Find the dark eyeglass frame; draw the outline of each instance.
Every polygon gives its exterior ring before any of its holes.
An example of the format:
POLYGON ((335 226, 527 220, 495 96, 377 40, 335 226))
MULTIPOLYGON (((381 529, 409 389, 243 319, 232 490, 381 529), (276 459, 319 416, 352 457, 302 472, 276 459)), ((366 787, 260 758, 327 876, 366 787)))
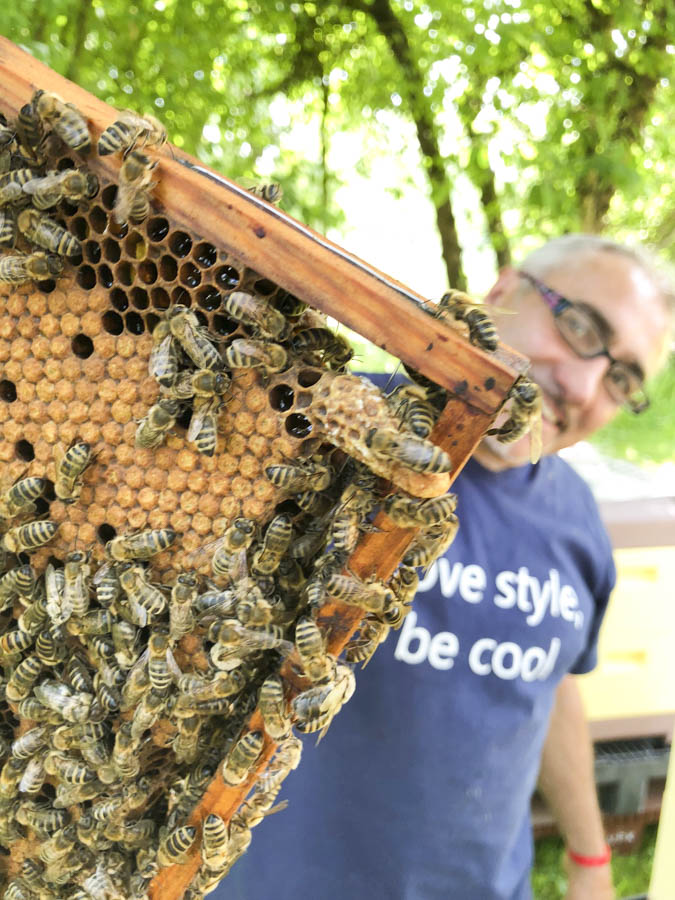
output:
POLYGON ((638 415, 649 407, 650 402, 644 390, 644 378, 636 365, 615 358, 609 351, 603 338, 598 329, 590 319, 586 310, 573 301, 569 300, 559 293, 525 271, 519 270, 518 274, 529 282, 537 291, 547 304, 552 313, 560 335, 576 354, 582 359, 591 359, 603 356, 609 360, 610 364, 604 377, 610 396, 634 414, 638 415), (594 331, 602 348, 593 354, 584 354, 571 342, 567 334, 559 327, 558 320, 565 312, 571 309, 589 319, 589 327, 594 331), (640 383, 639 389, 630 396, 620 399, 615 395, 611 378, 612 370, 616 371, 618 366, 618 372, 625 373, 627 369, 640 383))

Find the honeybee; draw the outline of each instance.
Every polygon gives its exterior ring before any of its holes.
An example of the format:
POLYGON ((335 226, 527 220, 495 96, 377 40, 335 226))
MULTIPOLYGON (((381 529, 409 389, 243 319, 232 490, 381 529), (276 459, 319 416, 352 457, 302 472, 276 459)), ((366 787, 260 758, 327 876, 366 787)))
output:
POLYGON ((46 484, 45 478, 31 476, 17 481, 0 498, 0 518, 9 519, 21 514, 34 512, 35 508, 33 501, 43 494, 46 484))
POLYGON ((5 209, 0 209, 0 246, 13 248, 16 242, 17 234, 16 215, 13 209, 7 208, 5 209))
POLYGON ((134 222, 141 222, 147 217, 150 207, 149 193, 157 183, 152 181, 152 173, 158 164, 158 160, 152 161, 145 155, 133 149, 125 159, 120 169, 118 190, 113 210, 113 217, 117 223, 124 223, 130 219, 134 222))
POLYGON ((193 442, 198 452, 208 456, 213 456, 217 448, 217 418, 221 403, 218 397, 196 397, 192 416, 186 437, 188 441, 193 442))
POLYGON ((135 707, 142 698, 150 689, 150 681, 147 667, 135 667, 128 674, 125 684, 122 690, 122 697, 121 710, 124 712, 135 707))
POLYGON ((33 205, 36 209, 43 210, 53 207, 59 202, 64 199, 75 202, 92 198, 98 191, 98 179, 92 174, 75 169, 66 169, 60 172, 50 172, 47 176, 30 179, 23 187, 23 191, 31 196, 33 205))
POLYGON ((267 575, 273 573, 278 567, 282 557, 290 543, 293 527, 290 518, 283 513, 274 517, 269 524, 263 539, 261 548, 254 553, 251 565, 251 571, 255 574, 267 575))
POLYGON ((263 199, 271 204, 278 205, 282 198, 283 192, 280 184, 272 182, 260 184, 247 188, 250 193, 263 199))
POLYGON ((56 666, 64 660, 67 654, 67 646, 65 642, 65 636, 62 628, 57 625, 51 625, 38 634, 35 643, 35 651, 37 655, 45 665, 52 666, 56 666))
POLYGON ((62 624, 68 620, 72 613, 72 606, 67 606, 64 600, 63 591, 65 580, 63 569, 55 569, 51 563, 46 567, 45 574, 46 598, 46 606, 47 612, 53 624, 58 625, 62 624))
POLYGON ((160 445, 168 432, 173 426, 181 410, 181 403, 172 397, 162 397, 150 408, 146 416, 140 421, 135 434, 135 442, 137 446, 145 448, 153 448, 160 445))
POLYGON ((420 385, 410 384, 401 384, 392 393, 387 396, 387 402, 396 416, 402 419, 403 423, 418 437, 425 438, 430 434, 437 418, 437 413, 433 405, 428 402, 426 391, 420 385))
POLYGON ((272 484, 290 492, 313 491, 321 491, 326 489, 330 486, 335 474, 333 469, 325 464, 310 460, 301 460, 296 464, 276 464, 265 467, 265 474, 272 484))
POLYGON ((376 499, 372 492, 358 486, 354 481, 346 486, 341 495, 341 502, 332 520, 329 540, 333 543, 336 550, 351 554, 356 546, 362 529, 370 526, 362 526, 363 521, 373 508, 376 499))
POLYGON ((231 368, 262 368, 269 372, 279 372, 287 366, 288 360, 287 352, 281 345, 276 343, 252 339, 240 339, 234 339, 225 351, 224 358, 227 365, 231 368))
POLYGON ((231 671, 245 656, 265 650, 273 649, 287 656, 293 649, 293 644, 284 639, 284 630, 278 626, 268 625, 261 628, 248 628, 235 619, 226 619, 212 624, 207 631, 207 638, 216 643, 210 652, 210 658, 216 668, 231 671))
POLYGON ((379 645, 385 641, 390 632, 390 626, 374 617, 369 616, 364 619, 357 634, 353 636, 347 644, 345 656, 346 660, 351 663, 362 662, 364 669, 379 645))
POLYGON ((63 589, 64 605, 71 608, 74 615, 78 617, 84 616, 89 606, 89 592, 87 582, 90 573, 89 560, 89 554, 81 551, 72 551, 66 555, 64 567, 64 585, 63 589))
POLYGON ((417 535, 404 554, 402 561, 405 566, 414 567, 428 566, 435 559, 447 550, 456 536, 459 525, 457 517, 453 515, 445 522, 439 525, 430 527, 417 535))
POLYGON ((150 355, 149 364, 149 373, 164 387, 171 388, 177 379, 179 370, 179 353, 178 346, 170 329, 168 321, 164 320, 158 323, 153 332, 154 345, 150 355))
POLYGON ((194 623, 194 608, 197 600, 199 581, 194 575, 185 573, 178 575, 172 588, 169 607, 169 634, 172 641, 177 641, 192 630, 194 623))
POLYGON ((174 679, 180 678, 181 673, 176 663, 170 648, 170 639, 168 633, 160 630, 152 633, 149 639, 147 651, 148 656, 147 663, 149 676, 152 689, 159 693, 166 693, 170 687, 174 679))
POLYGON ((402 527, 431 526, 440 524, 451 519, 456 508, 457 500, 456 496, 452 494, 446 494, 439 497, 424 499, 419 499, 398 494, 393 494, 386 499, 384 505, 384 511, 394 522, 402 527))
POLYGON ((50 126, 67 146, 82 153, 88 153, 91 148, 91 140, 85 119, 74 104, 65 101, 58 95, 49 91, 38 90, 33 94, 32 105, 37 115, 45 125, 50 126))
POLYGON ((34 640, 34 636, 19 629, 5 632, 0 637, 0 659, 3 663, 8 662, 14 657, 21 653, 33 644, 34 640))
POLYGON ((292 542, 290 546, 289 552, 292 558, 307 562, 314 556, 320 552, 325 548, 329 535, 329 522, 325 519, 311 519, 307 525, 303 534, 292 542))
POLYGON ((217 372, 223 368, 223 361, 218 350, 209 338, 207 330, 201 326, 195 314, 187 306, 177 305, 167 311, 167 318, 157 326, 153 335, 159 340, 163 340, 168 331, 178 342, 184 351, 198 369, 209 369, 217 372))
POLYGON ((118 665, 123 669, 130 669, 135 663, 139 655, 139 633, 137 628, 132 624, 120 619, 114 622, 111 633, 115 650, 115 659, 118 665))
POLYGON ((62 262, 58 256, 38 251, 31 254, 7 256, 0 258, 0 284, 20 284, 30 280, 42 281, 60 275, 62 268, 62 262))
POLYGON ((133 624, 143 627, 150 622, 156 620, 165 610, 167 602, 163 593, 149 582, 146 570, 140 565, 130 563, 120 568, 119 577, 120 586, 125 593, 131 613, 131 620, 133 624))
POLYGON ((165 692, 156 690, 151 688, 143 697, 135 709, 133 715, 131 722, 131 735, 134 740, 138 741, 148 729, 152 727, 158 719, 166 705, 167 698, 165 692))
POLYGON ((176 708, 186 709, 199 708, 199 704, 208 701, 232 696, 241 692, 246 686, 246 677, 242 669, 235 669, 229 672, 218 672, 211 677, 205 677, 194 674, 181 675, 178 680, 178 687, 180 695, 176 708))
POLYGON ((291 720, 287 710, 287 706, 284 694, 283 683, 278 675, 272 675, 267 677, 260 688, 259 697, 259 708, 264 721, 265 729, 272 739, 276 741, 285 739, 291 734, 291 720))
POLYGON ((73 503, 79 498, 82 487, 80 479, 83 473, 92 460, 92 452, 91 445, 86 442, 77 442, 72 445, 56 463, 55 471, 54 490, 57 498, 66 503, 73 503))
POLYGON ((106 555, 111 559, 119 561, 145 560, 167 549, 175 541, 177 534, 172 528, 163 528, 121 535, 106 543, 105 548, 106 555))
POLYGON ((58 776, 60 780, 74 784, 84 784, 92 781, 96 778, 96 774, 93 770, 89 769, 78 758, 70 757, 54 752, 50 752, 46 758, 45 765, 46 770, 49 774, 58 776))
POLYGON ((9 701, 16 703, 28 697, 31 692, 33 686, 41 672, 43 667, 42 661, 37 657, 32 655, 25 658, 14 670, 9 678, 6 687, 6 696, 9 701))
POLYGON ((288 332, 288 323, 282 313, 275 309, 263 298, 243 291, 235 291, 225 297, 222 303, 222 307, 232 318, 252 327, 260 334, 267 337, 283 340, 288 332))
POLYGON ((19 111, 16 124, 18 136, 22 147, 33 159, 38 164, 42 164, 43 158, 39 151, 42 140, 42 124, 33 107, 32 103, 26 103, 19 111))
POLYGON ((212 558, 212 570, 214 575, 226 577, 233 580, 241 561, 242 552, 244 556, 255 538, 256 530, 256 525, 253 520, 243 517, 237 517, 232 522, 223 535, 217 542, 217 546, 212 558))
POLYGON ((49 741, 48 726, 41 725, 30 729, 24 733, 11 744, 11 752, 14 757, 18 759, 26 759, 33 755, 49 741))
POLYGON ((501 427, 488 430, 487 435, 496 435, 497 440, 501 443, 513 443, 530 431, 530 458, 532 463, 536 463, 541 456, 542 444, 542 395, 539 386, 528 377, 523 375, 519 377, 512 387, 509 395, 511 402, 509 418, 501 427))
POLYGON ((120 112, 116 121, 102 132, 98 142, 98 154, 103 156, 120 151, 127 153, 134 149, 140 140, 142 146, 151 146, 160 147, 167 141, 167 133, 165 127, 152 115, 146 114, 142 116, 130 110, 126 109, 120 112))
POLYGON ((57 523, 49 520, 39 520, 16 527, 6 532, 3 536, 0 545, 7 551, 16 555, 22 552, 32 552, 52 540, 59 527, 57 523))
POLYGON ((403 603, 407 605, 412 604, 419 585, 419 577, 415 568, 408 566, 400 565, 391 579, 389 585, 403 603))
POLYGON ((160 841, 157 853, 157 863, 161 868, 169 865, 182 863, 186 861, 190 850, 195 842, 197 831, 195 826, 180 826, 168 834, 160 841))
POLYGON ((98 602, 102 607, 107 608, 116 600, 121 590, 116 570, 113 564, 109 562, 105 562, 96 572, 92 580, 96 594, 96 598, 98 602))
POLYGON ((199 740, 204 723, 204 719, 198 715, 193 715, 186 717, 177 717, 176 722, 178 730, 172 741, 172 746, 178 762, 192 763, 197 759, 199 752, 199 740))
POLYGON ((240 784, 244 781, 262 753, 264 740, 262 732, 255 731, 244 734, 232 747, 222 765, 221 770, 222 779, 228 784, 233 785, 240 784))
POLYGON ((64 827, 68 823, 70 816, 67 810, 58 810, 45 804, 38 805, 34 800, 22 803, 16 814, 17 821, 33 829, 42 835, 52 832, 64 827))
POLYGON ((125 781, 135 777, 140 770, 140 763, 138 759, 139 742, 132 735, 130 722, 124 722, 117 731, 111 757, 112 764, 119 775, 125 781))
POLYGON ((475 345, 486 351, 491 352, 496 351, 498 344, 498 335, 492 320, 483 307, 474 303, 466 294, 454 290, 444 294, 438 304, 435 315, 449 324, 456 322, 463 322, 469 329, 469 340, 475 345))
POLYGON ((301 354, 307 351, 313 352, 322 351, 323 361, 332 368, 342 369, 353 357, 353 350, 346 339, 327 328, 317 327, 302 330, 295 333, 291 342, 294 352, 301 354))
POLYGON ((301 617, 297 622, 295 634, 295 645, 299 655, 305 675, 314 683, 325 683, 331 679, 335 671, 335 661, 333 657, 326 653, 324 638, 318 626, 311 618, 301 617))
POLYGON ((227 827, 222 818, 216 814, 212 813, 207 816, 202 825, 202 838, 201 853, 204 864, 209 870, 218 870, 227 864, 229 839, 227 827))
POLYGON ((325 591, 334 598, 350 605, 358 606, 372 613, 380 614, 391 604, 395 602, 395 596, 392 590, 380 581, 373 581, 365 582, 353 576, 334 573, 329 573, 325 579, 325 591))
POLYGON ((291 705, 298 730, 304 733, 320 732, 319 741, 324 736, 333 718, 344 704, 349 700, 355 690, 355 680, 353 672, 350 667, 343 663, 338 663, 334 680, 328 684, 315 686, 297 695, 292 701, 291 705))
POLYGON ((373 428, 368 431, 365 438, 365 443, 375 456, 388 461, 401 463, 414 471, 430 473, 443 473, 451 470, 452 464, 449 456, 443 450, 427 440, 419 438, 412 434, 401 433, 387 428, 373 428))
POLYGON ((21 211, 17 218, 17 225, 19 229, 26 237, 30 241, 47 250, 60 255, 75 256, 81 252, 80 241, 54 221, 33 208, 28 208, 21 211))
POLYGON ((23 188, 21 183, 16 176, 21 173, 32 171, 31 170, 15 170, 0 177, 0 206, 19 203, 23 196, 23 188))
POLYGON ((194 397, 211 397, 224 395, 228 390, 231 380, 228 374, 224 372, 216 372, 210 369, 201 369, 191 372, 180 372, 168 391, 169 395, 178 399, 188 399, 194 397))

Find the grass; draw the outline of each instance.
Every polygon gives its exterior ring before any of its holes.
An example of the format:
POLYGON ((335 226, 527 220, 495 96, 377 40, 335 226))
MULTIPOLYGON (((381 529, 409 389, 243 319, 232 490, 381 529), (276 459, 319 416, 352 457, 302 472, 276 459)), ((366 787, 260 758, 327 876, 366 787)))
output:
MULTIPOLYGON (((638 850, 627 856, 614 855, 612 862, 612 870, 617 900, 645 893, 649 885, 654 855, 657 825, 650 825, 645 828, 642 845, 638 850)), ((566 881, 563 864, 564 846, 559 838, 553 837, 538 840, 535 847, 535 863, 532 876, 533 893, 536 900, 563 900, 565 895, 566 881)))

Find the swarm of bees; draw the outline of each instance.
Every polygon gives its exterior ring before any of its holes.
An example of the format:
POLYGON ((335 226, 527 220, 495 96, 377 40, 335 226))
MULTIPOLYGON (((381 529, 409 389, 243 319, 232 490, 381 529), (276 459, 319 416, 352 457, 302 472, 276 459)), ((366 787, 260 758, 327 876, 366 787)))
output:
MULTIPOLYGON (((204 457, 217 457, 226 445, 228 401, 234 383, 249 372, 264 386, 299 368, 314 374, 305 411, 312 426, 313 449, 294 459, 270 459, 261 476, 279 492, 281 501, 267 522, 239 515, 226 522, 220 538, 199 548, 169 581, 155 567, 158 555, 179 548, 182 536, 170 527, 118 533, 98 548, 78 546, 38 567, 35 557, 59 532, 45 511, 52 499, 77 512, 86 478, 96 474, 96 455, 90 443, 77 438, 53 464, 53 483, 28 471, 0 494, 0 660, 4 690, 4 725, 0 725, 0 844, 21 849, 5 898, 146 898, 152 880, 166 867, 198 855, 200 866, 184 897, 196 900, 212 890, 249 846, 253 826, 285 806, 276 802, 285 776, 300 763, 302 733, 322 737, 355 689, 354 664, 366 665, 391 630, 400 628, 411 606, 422 569, 450 546, 458 527, 453 495, 418 499, 387 484, 401 470, 431 477, 449 472, 452 460, 428 439, 445 400, 444 391, 420 376, 384 397, 374 386, 345 371, 353 353, 348 342, 290 293, 272 304, 257 290, 239 288, 223 296, 221 312, 239 325, 232 337, 214 333, 192 307, 173 301, 155 326, 148 370, 159 395, 136 425, 135 442, 142 449, 158 449, 181 421, 189 420, 184 438, 204 457), (349 569, 349 558, 380 510, 399 526, 417 533, 390 580, 362 580, 349 569), (327 636, 319 622, 323 605, 334 600, 361 611, 362 621, 340 660, 327 650, 327 636), (229 823, 213 812, 195 820, 194 810, 214 776, 233 787, 253 785, 229 823), (347 431, 354 409, 369 410, 358 435, 347 431), (253 780, 269 742, 276 746, 263 774, 253 780), (301 682, 294 688, 279 674, 289 666, 301 682), (249 724, 256 709, 262 725, 249 724)), ((60 276, 65 256, 76 262, 80 242, 58 222, 58 204, 85 205, 99 192, 98 179, 84 167, 47 170, 47 158, 59 142, 81 157, 92 151, 86 121, 74 106, 51 92, 37 91, 12 124, 0 127, 0 244, 27 250, 0 258, 0 282, 11 285, 60 276)), ((147 153, 164 145, 167 132, 156 119, 126 110, 100 135, 98 155, 122 154, 113 218, 140 222, 149 214, 156 162, 147 153)), ((446 295, 438 309, 461 323, 470 340, 491 352, 497 336, 484 311, 459 295, 446 295)), ((517 440, 536 411, 537 395, 523 379, 514 389, 514 408, 496 438, 517 440)), ((261 199, 277 204, 282 194, 278 184, 251 189, 261 199)))

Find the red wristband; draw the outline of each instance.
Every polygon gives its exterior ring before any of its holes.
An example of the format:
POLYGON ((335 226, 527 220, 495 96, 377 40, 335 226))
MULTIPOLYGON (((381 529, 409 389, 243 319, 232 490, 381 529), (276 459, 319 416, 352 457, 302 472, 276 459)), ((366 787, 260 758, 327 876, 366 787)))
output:
POLYGON ((606 843, 604 854, 596 856, 587 856, 576 853, 568 848, 567 854, 571 861, 578 865, 586 867, 595 867, 607 865, 611 859, 611 847, 606 843))

